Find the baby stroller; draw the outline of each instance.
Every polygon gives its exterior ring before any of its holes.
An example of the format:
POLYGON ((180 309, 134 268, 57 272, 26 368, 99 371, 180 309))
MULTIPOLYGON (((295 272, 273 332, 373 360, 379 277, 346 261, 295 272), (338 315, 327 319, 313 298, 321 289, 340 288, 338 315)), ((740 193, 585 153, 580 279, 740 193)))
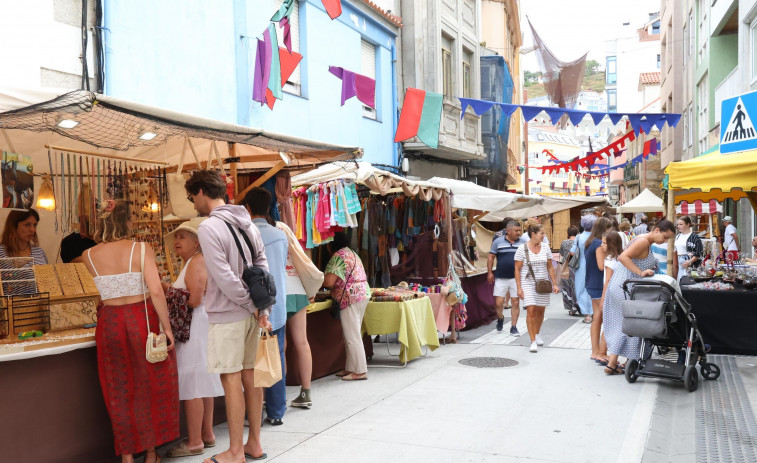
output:
POLYGON ((698 374, 695 363, 699 363, 702 376, 708 380, 716 380, 720 375, 720 368, 715 364, 706 361, 706 347, 698 330, 696 317, 691 311, 691 307, 675 288, 662 281, 650 279, 628 280, 622 286, 627 298, 622 304, 623 320, 622 330, 626 335, 641 338, 640 359, 629 359, 625 369, 625 379, 632 384, 641 376, 655 377, 682 381, 689 392, 695 391, 698 386, 698 374), (657 347, 660 354, 674 350, 679 350, 679 361, 675 362, 663 359, 651 358, 653 347, 657 347))

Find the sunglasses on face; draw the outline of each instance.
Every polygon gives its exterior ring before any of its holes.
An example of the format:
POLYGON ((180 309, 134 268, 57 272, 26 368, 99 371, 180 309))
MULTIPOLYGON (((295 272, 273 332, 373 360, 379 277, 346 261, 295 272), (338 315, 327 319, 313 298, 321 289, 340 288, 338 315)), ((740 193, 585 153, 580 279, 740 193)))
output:
POLYGON ((191 194, 188 194, 187 196, 187 200, 192 203, 194 203, 194 199, 191 194))

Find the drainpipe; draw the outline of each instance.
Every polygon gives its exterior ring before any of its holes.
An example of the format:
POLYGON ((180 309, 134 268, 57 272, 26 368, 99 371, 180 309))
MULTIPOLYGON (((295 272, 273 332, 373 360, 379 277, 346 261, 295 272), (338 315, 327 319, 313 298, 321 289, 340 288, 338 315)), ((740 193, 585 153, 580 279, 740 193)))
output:
MULTIPOLYGON (((391 47, 391 59, 392 64, 391 68, 392 78, 392 125, 393 131, 396 130, 398 123, 398 99, 397 78, 396 73, 397 59, 396 42, 397 38, 396 37, 391 47)), ((401 143, 395 142, 394 141, 397 164, 396 164, 404 176, 405 173, 401 171, 402 156, 401 143)))

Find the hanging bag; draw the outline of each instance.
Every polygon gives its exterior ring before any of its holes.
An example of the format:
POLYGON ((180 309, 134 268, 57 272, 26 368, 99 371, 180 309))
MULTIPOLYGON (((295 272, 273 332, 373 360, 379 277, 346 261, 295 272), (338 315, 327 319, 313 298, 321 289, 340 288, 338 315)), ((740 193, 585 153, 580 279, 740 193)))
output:
MULTIPOLYGON (((185 186, 188 176, 182 172, 187 145, 189 145, 196 160, 197 158, 191 145, 187 138, 185 138, 184 146, 182 152, 179 164, 176 173, 166 173, 166 179, 167 189, 171 207, 173 214, 180 218, 188 219, 189 218, 197 217, 197 212, 194 208, 193 204, 188 200, 185 186)), ((197 160, 198 166, 200 164, 197 160)))
POLYGON ((448 304, 452 306, 460 302, 464 303, 467 299, 458 276, 455 270, 451 255, 448 254, 448 274, 443 286, 446 288, 447 292, 446 300, 448 304))
POLYGON ((157 363, 163 361, 168 357, 167 346, 167 339, 162 326, 159 322, 159 326, 160 334, 156 334, 150 331, 149 316, 146 301, 144 275, 145 244, 141 241, 141 263, 140 265, 142 277, 142 288, 148 335, 147 333, 146 348, 146 360, 151 363, 157 363))
MULTIPOLYGON (((528 270, 530 276, 535 282, 535 289, 536 293, 541 294, 550 294, 552 291, 552 283, 550 279, 542 279, 536 280, 531 263, 529 253, 528 244, 524 243, 524 248, 528 270)), ((547 267, 550 262, 546 262, 547 267)))

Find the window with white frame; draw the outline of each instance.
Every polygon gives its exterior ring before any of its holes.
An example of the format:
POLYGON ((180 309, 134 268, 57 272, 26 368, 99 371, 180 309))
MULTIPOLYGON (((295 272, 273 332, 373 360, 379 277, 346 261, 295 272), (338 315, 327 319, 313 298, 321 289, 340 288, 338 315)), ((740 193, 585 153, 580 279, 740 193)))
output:
POLYGON ((706 73, 697 86, 697 91, 698 97, 697 101, 698 109, 698 155, 704 152, 709 148, 708 143, 708 106, 709 102, 708 95, 708 76, 706 73))
POLYGON ((698 27, 698 59, 697 63, 700 64, 706 55, 709 35, 709 24, 708 24, 710 0, 699 0, 698 5, 699 22, 698 27))
MULTIPOLYGON (((361 39, 361 74, 373 79, 376 80, 376 46, 368 41, 361 39)), ((362 105, 363 112, 363 116, 372 119, 377 119, 377 115, 376 110, 366 105, 362 105)))
POLYGON ((454 40, 445 34, 442 34, 442 65, 443 85, 442 92, 446 97, 451 98, 454 96, 453 74, 454 70, 453 65, 453 48, 454 40))
POLYGON ((470 51, 464 48, 463 51, 463 98, 472 98, 473 92, 473 77, 472 72, 473 52, 470 51))
POLYGON ((750 58, 750 82, 754 82, 757 78, 757 18, 750 24, 750 43, 751 47, 750 58))
MULTIPOLYGON (((290 27, 290 33, 292 44, 292 51, 299 53, 300 49, 299 6, 299 1, 294 1, 292 10, 289 21, 290 27)), ((301 70, 302 60, 284 85, 283 90, 288 93, 297 95, 301 95, 301 70)), ((277 39, 280 47, 285 47, 284 43, 283 30, 276 23, 277 39)), ((284 0, 275 0, 275 6, 274 11, 277 11, 282 5, 284 0)))
POLYGON ((689 35, 688 46, 688 57, 690 60, 694 51, 695 39, 695 32, 696 30, 695 25, 695 21, 694 10, 692 9, 689 13, 689 17, 688 22, 689 26, 688 31, 689 35))

